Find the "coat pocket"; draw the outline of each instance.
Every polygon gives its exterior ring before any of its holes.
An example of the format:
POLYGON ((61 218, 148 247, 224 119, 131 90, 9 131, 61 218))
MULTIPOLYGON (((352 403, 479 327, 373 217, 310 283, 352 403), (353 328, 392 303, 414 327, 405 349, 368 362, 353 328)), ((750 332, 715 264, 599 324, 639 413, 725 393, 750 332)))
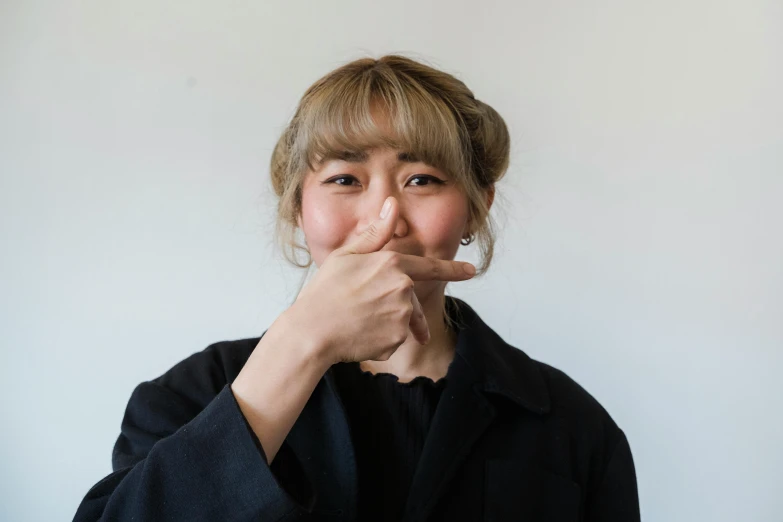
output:
POLYGON ((581 489, 579 485, 554 473, 513 460, 501 459, 489 459, 485 463, 484 521, 489 522, 579 522, 581 518, 581 489))

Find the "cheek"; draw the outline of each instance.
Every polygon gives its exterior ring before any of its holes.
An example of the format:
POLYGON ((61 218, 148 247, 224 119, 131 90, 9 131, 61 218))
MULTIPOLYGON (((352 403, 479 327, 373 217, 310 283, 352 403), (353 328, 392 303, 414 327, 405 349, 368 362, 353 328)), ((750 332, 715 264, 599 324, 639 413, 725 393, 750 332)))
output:
POLYGON ((302 228, 308 248, 315 263, 319 266, 324 258, 335 249, 341 245, 354 227, 354 220, 351 212, 346 211, 345 206, 337 204, 336 198, 319 198, 317 194, 304 191, 302 202, 302 228))
POLYGON ((420 240, 429 252, 441 258, 453 259, 459 247, 468 217, 468 208, 467 201, 460 194, 453 197, 433 200, 417 209, 416 217, 410 216, 415 220, 415 224, 420 240))

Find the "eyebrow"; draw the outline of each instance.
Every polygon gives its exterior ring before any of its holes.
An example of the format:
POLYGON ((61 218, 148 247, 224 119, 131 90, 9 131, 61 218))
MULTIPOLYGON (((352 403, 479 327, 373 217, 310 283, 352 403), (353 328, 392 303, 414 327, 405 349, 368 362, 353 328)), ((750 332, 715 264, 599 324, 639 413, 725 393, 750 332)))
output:
MULTIPOLYGON (((365 151, 350 151, 345 150, 341 151, 331 151, 324 156, 321 162, 325 162, 331 160, 336 160, 345 161, 351 163, 365 163, 369 158, 369 154, 365 151)), ((412 163, 416 163, 421 161, 413 152, 399 152, 397 158, 399 162, 412 163)))

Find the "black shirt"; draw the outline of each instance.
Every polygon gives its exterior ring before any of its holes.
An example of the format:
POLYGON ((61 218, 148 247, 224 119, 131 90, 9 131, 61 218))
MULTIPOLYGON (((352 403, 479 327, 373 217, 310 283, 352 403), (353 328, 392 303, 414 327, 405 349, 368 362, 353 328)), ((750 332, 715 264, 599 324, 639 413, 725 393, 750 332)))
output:
POLYGON ((334 366, 338 392, 345 406, 356 454, 359 491, 358 520, 397 521, 401 519, 410 487, 438 401, 446 383, 445 376, 436 382, 425 376, 419 376, 408 382, 400 382, 397 376, 387 373, 372 373, 361 369, 359 363, 340 363, 334 366))

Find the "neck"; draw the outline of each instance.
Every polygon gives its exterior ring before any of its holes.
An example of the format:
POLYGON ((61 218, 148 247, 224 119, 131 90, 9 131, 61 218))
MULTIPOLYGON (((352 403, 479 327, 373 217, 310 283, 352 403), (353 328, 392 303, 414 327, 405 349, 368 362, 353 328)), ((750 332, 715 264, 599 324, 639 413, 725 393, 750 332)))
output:
POLYGON ((442 287, 426 295, 417 295, 425 315, 430 332, 430 341, 425 345, 420 344, 411 333, 387 361, 364 361, 359 364, 362 369, 374 373, 389 373, 397 376, 400 382, 408 382, 418 376, 426 376, 436 381, 446 375, 447 369, 454 356, 456 344, 456 335, 447 327, 443 314, 445 297, 442 287))

